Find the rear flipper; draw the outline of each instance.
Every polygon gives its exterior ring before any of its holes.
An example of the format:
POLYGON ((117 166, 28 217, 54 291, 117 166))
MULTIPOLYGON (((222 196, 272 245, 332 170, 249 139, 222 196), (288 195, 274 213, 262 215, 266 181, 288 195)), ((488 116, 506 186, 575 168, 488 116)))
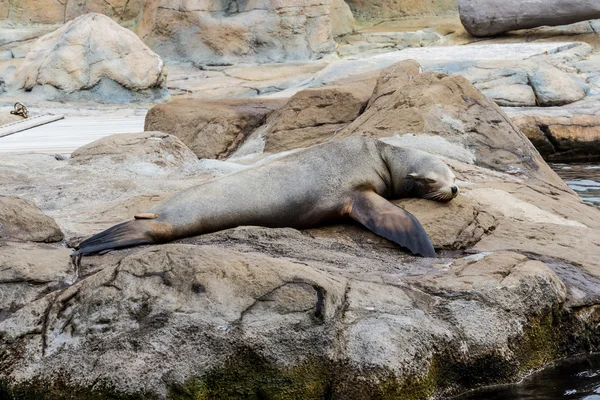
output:
POLYGON ((87 255, 100 252, 104 252, 116 249, 145 244, 153 244, 155 242, 151 235, 146 220, 137 219, 118 224, 85 240, 78 245, 72 256, 79 255, 87 255))
POLYGON ((426 257, 436 257, 435 251, 427 234, 420 223, 413 215, 399 207, 396 206, 374 192, 370 191, 356 193, 352 199, 352 207, 350 213, 350 217, 357 221, 375 233, 404 247, 411 251, 412 253, 426 257))

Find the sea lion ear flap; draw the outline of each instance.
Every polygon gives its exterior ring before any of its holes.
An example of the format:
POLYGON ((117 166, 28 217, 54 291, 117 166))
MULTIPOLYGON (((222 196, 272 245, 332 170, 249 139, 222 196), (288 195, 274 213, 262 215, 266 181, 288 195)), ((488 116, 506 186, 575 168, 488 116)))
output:
POLYGON ((418 179, 421 177, 419 174, 415 173, 409 173, 407 176, 407 178, 418 179))
POLYGON ((420 223, 413 215, 399 207, 391 203, 382 197, 371 191, 356 192, 353 196, 349 216, 366 227, 376 234, 394 242, 399 245, 410 250, 413 254, 428 257, 436 257, 435 251, 427 234, 420 223))

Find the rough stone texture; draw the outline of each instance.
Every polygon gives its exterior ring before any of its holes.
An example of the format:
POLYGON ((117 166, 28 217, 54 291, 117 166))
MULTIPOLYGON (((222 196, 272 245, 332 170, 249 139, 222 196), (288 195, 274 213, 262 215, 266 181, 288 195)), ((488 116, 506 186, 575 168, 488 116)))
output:
MULTIPOLYGON (((557 276, 544 264, 514 253, 500 252, 480 259, 456 259, 441 273, 439 264, 428 267, 430 274, 417 280, 403 271, 370 271, 383 279, 377 281, 335 268, 330 262, 339 252, 329 251, 324 261, 284 260, 266 255, 212 246, 168 245, 147 249, 127 257, 70 288, 56 292, 15 312, 0 325, 4 340, 36 352, 37 359, 22 353, 12 355, 22 360, 23 367, 14 369, 9 358, 3 358, 3 376, 9 376, 16 387, 32 378, 54 382, 53 393, 77 393, 94 382, 102 382, 101 391, 172 396, 183 388, 192 396, 235 396, 240 386, 277 395, 283 390, 292 398, 314 398, 328 391, 335 398, 368 398, 366 389, 372 385, 375 391, 386 390, 375 385, 375 378, 399 379, 416 374, 426 379, 439 379, 431 364, 448 360, 452 351, 479 353, 493 348, 518 363, 520 348, 513 343, 521 337, 531 309, 550 310, 565 300, 567 290, 557 276), (363 373, 365 387, 344 375, 363 365, 370 366, 363 373), (285 388, 269 382, 271 374, 285 374, 291 366, 285 388), (262 373, 253 381, 235 368, 252 368, 262 373), (329 368, 328 360, 346 364, 346 368, 329 368), (235 381, 227 384, 227 374, 233 374, 235 381), (27 331, 41 334, 24 335, 27 331)), ((297 248, 306 240, 297 234, 288 235, 273 231, 274 240, 287 236, 288 247, 297 248)), ((430 396, 436 392, 430 387, 416 388, 430 396)), ((402 389, 387 389, 401 396, 402 389)))
POLYGON ((579 78, 579 83, 573 75, 569 76, 563 73, 556 68, 548 65, 541 65, 530 77, 532 86, 535 92, 538 104, 544 106, 558 106, 571 103, 581 99, 586 96, 585 85, 579 78))
POLYGON ((265 151, 274 153, 294 148, 305 147, 322 142, 333 136, 359 115, 364 109, 372 91, 371 83, 367 82, 362 84, 334 86, 302 90, 295 95, 280 109, 273 114, 268 120, 266 126, 262 127, 260 132, 265 138, 265 151))
POLYGON ((22 198, 6 196, 0 196, 0 239, 7 239, 40 242, 56 242, 63 239, 63 235, 59 227, 53 219, 47 216, 32 202, 22 198))
POLYGON ((66 248, 58 248, 48 245, 29 243, 14 243, 3 241, 0 245, 0 287, 0 321, 24 306, 35 301, 49 293, 59 290, 71 272, 70 268, 69 257, 71 250, 66 248))
POLYGON ((488 97, 501 106, 559 106, 572 103, 582 99, 586 96, 586 90, 590 87, 580 77, 573 73, 563 71, 547 62, 538 60, 537 61, 505 62, 479 62, 462 70, 458 70, 456 65, 437 66, 430 69, 442 72, 449 71, 464 76, 488 97))
POLYGON ((8 83, 14 90, 23 90, 48 98, 91 98, 106 102, 127 102, 133 100, 155 100, 164 98, 169 95, 166 90, 166 70, 160 57, 154 53, 131 31, 121 27, 105 15, 90 13, 73 20, 54 32, 40 38, 32 50, 14 74, 14 81, 8 83))
POLYGON ((600 18, 600 4, 594 0, 580 0, 576 2, 568 0, 532 0, 528 1, 510 0, 500 2, 496 0, 459 0, 459 12, 462 24, 469 33, 474 36, 491 36, 512 30, 525 29, 548 25, 553 26, 571 24, 576 22, 600 18))
POLYGON ((458 0, 425 1, 419 0, 407 0, 403 1, 393 0, 346 0, 353 12, 356 18, 365 21, 388 19, 420 15, 440 15, 456 13, 458 0))
POLYGON ((61 2, 53 0, 21 0, 17 1, 9 0, 0 0, 0 21, 6 20, 12 23, 23 24, 61 24, 87 13, 93 12, 107 15, 121 24, 134 26, 137 19, 142 17, 144 4, 152 1, 138 0, 111 0, 110 2, 101 0, 66 0, 61 2))
POLYGON ((405 32, 361 32, 341 38, 336 52, 342 57, 355 56, 365 57, 374 54, 384 53, 411 47, 422 47, 436 45, 443 41, 442 36, 428 29, 405 32))
POLYGON ((284 104, 285 100, 279 99, 251 99, 201 100, 183 99, 153 107, 147 114, 144 129, 150 131, 162 131, 176 136, 195 153, 198 158, 211 158, 222 159, 232 153, 246 138, 253 130, 263 123, 270 114, 284 104))
POLYGON ((148 174, 155 173, 159 167, 182 167, 188 165, 194 165, 197 161, 195 156, 185 144, 176 137, 165 133, 149 131, 135 134, 118 134, 99 139, 74 151, 68 162, 75 164, 95 164, 100 163, 113 164, 119 167, 121 163, 128 166, 134 165, 142 170, 148 168, 148 174))
MULTIPOLYGON (((341 224, 306 230, 242 227, 183 240, 175 244, 130 249, 82 259, 81 281, 66 289, 62 284, 69 272, 66 251, 15 243, 0 251, 0 307, 0 393, 22 394, 35 398, 89 395, 92 385, 97 396, 142 394, 152 397, 246 397, 255 393, 301 399, 329 396, 334 399, 406 398, 417 393, 417 398, 441 396, 484 384, 510 381, 560 356, 576 351, 598 349, 597 340, 600 264, 597 248, 600 237, 600 210, 584 205, 564 184, 540 180, 534 167, 515 174, 505 170, 503 147, 510 148, 512 137, 503 125, 482 132, 505 142, 491 150, 482 137, 455 133, 462 143, 445 134, 447 142, 491 159, 497 157, 499 166, 491 169, 447 156, 461 187, 461 195, 449 204, 407 198, 397 203, 419 218, 441 256, 435 260, 409 257, 391 243, 354 224, 341 224), (38 253, 30 261, 13 256, 21 250, 38 253), (39 277, 39 287, 26 287, 32 276, 39 277), (20 284, 21 291, 9 289, 20 284)), ((165 166, 172 174, 140 177, 135 167, 139 162, 154 163, 155 143, 165 146, 178 140, 171 138, 122 141, 126 134, 104 140, 122 144, 106 146, 99 142, 75 153, 70 163, 41 155, 34 159, 25 155, 0 158, 0 178, 8 193, 20 192, 37 201, 68 229, 68 244, 152 206, 168 192, 180 190, 208 177, 206 172, 180 173, 181 164, 165 166)), ((367 111, 380 107, 381 114, 395 112, 383 106, 384 98, 393 101, 420 77, 417 64, 409 61, 382 73, 367 111)), ((421 149, 428 149, 432 135, 422 135, 421 149)), ((478 106, 497 113, 497 107, 489 101, 478 106)), ((470 114, 462 110, 467 125, 470 114)), ((190 162, 197 158, 188 151, 190 162)))
POLYGON ((375 72, 400 61, 413 59, 419 62, 424 70, 464 76, 488 97, 501 106, 552 106, 569 104, 581 100, 588 95, 597 95, 600 91, 597 85, 600 78, 594 67, 596 61, 593 47, 585 43, 556 43, 552 42, 522 43, 503 43, 432 47, 418 47, 430 45, 441 37, 429 31, 435 38, 422 43, 417 32, 366 32, 347 36, 343 39, 344 43, 338 49, 341 55, 348 51, 352 54, 358 51, 357 59, 344 59, 333 62, 316 74, 310 85, 315 86, 331 83, 341 78, 375 72), (409 43, 402 43, 402 37, 409 38, 409 43), (403 49, 396 51, 389 51, 398 47, 403 49), (399 38, 399 44, 393 38, 399 38))
POLYGON ((173 2, 169 0, 162 0, 157 4, 155 23, 152 33, 147 37, 146 42, 165 58, 191 62, 197 65, 214 64, 232 64, 245 61, 262 62, 275 62, 321 58, 335 51, 335 44, 332 38, 332 28, 330 16, 331 0, 317 0, 305 1, 295 0, 285 1, 235 2, 211 0, 203 2, 192 0, 173 2))
POLYGON ((354 31, 355 27, 355 21, 352 12, 349 7, 347 3, 343 0, 331 0, 331 6, 330 15, 332 31, 332 35, 336 37, 350 33, 354 31))
POLYGON ((513 121, 532 142, 544 157, 549 160, 556 161, 593 159, 600 157, 600 117, 593 115, 563 116, 539 116, 534 115, 514 118, 513 121))

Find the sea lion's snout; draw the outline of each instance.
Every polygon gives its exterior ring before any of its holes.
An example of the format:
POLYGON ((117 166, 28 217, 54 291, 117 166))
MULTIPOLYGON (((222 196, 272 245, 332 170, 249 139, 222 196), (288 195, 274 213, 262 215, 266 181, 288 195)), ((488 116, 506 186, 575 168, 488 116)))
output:
POLYGON ((459 190, 456 185, 449 184, 451 185, 443 185, 443 186, 433 190, 426 194, 422 196, 423 198, 443 202, 447 202, 453 199, 458 196, 459 190))

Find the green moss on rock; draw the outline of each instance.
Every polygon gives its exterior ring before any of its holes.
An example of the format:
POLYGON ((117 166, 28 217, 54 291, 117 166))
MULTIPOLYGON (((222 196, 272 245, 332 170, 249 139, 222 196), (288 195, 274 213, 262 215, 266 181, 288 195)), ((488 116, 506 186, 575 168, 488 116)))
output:
POLYGON ((330 363, 322 358, 312 358, 294 367, 276 368, 250 350, 244 350, 231 359, 225 366, 208 374, 203 377, 190 379, 181 387, 173 387, 170 396, 173 400, 235 399, 279 399, 283 400, 294 399, 321 399, 330 386, 330 363))

